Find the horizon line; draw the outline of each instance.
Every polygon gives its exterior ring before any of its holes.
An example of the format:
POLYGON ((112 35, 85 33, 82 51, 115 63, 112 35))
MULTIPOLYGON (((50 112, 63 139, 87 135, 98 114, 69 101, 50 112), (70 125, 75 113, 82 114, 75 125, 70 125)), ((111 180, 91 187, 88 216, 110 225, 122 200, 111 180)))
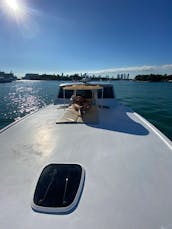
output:
POLYGON ((84 74, 84 73, 88 74, 101 75, 103 76, 108 74, 109 75, 126 73, 133 77, 139 74, 172 74, 172 64, 164 64, 162 65, 149 65, 135 66, 119 67, 109 68, 105 69, 84 71, 78 70, 80 71, 48 71, 42 70, 44 71, 33 70, 25 72, 15 71, 10 69, 8 71, 20 76, 28 73, 39 74, 80 74, 84 74))

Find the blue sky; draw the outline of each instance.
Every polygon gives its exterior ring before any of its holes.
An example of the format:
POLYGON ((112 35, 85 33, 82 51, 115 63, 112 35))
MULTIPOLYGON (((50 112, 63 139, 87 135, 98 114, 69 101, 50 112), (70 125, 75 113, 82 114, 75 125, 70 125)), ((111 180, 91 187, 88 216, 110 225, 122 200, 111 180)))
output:
POLYGON ((7 71, 11 70, 18 75, 22 75, 28 72, 49 73, 93 72, 104 74, 112 73, 128 72, 132 74, 153 72, 166 73, 172 73, 172 0, 166 0, 84 0, 0 0, 0 70, 7 71), (18 9, 11 8, 10 4, 16 2, 18 9))

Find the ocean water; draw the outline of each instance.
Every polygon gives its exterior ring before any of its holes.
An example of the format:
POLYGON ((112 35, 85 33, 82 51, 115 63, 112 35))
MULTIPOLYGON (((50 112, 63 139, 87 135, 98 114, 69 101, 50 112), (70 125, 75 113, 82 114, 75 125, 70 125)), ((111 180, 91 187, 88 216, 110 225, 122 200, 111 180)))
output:
MULTIPOLYGON (((155 83, 145 82, 123 81, 113 81, 117 99, 119 102, 124 104, 130 107, 135 111, 140 114, 148 120, 164 133, 166 136, 172 140, 172 83, 155 83)), ((57 95, 58 89, 58 85, 62 82, 54 81, 27 81, 22 80, 10 83, 0 84, 0 129, 6 126, 16 120, 46 105, 53 103, 57 95)))

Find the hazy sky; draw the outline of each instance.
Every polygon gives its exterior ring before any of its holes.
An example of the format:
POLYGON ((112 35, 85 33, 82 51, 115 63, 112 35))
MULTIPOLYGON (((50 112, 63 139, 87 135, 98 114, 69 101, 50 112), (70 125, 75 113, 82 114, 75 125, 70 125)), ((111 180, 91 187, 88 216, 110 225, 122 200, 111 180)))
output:
POLYGON ((0 70, 7 71, 12 70, 14 73, 23 74, 27 72, 53 73, 64 72, 105 72, 103 73, 125 71, 129 72, 150 71, 157 72, 172 73, 172 0, 68 0, 0 0, 0 70))

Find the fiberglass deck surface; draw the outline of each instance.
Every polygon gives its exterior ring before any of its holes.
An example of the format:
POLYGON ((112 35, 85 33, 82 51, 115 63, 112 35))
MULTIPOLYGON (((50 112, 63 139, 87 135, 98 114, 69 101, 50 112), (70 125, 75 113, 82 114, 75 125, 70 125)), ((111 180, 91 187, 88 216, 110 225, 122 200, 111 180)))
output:
POLYGON ((0 224, 3 229, 7 229, 12 227, 16 229, 60 228, 73 229, 81 229, 96 228, 103 229, 107 228, 112 229, 116 228, 121 229, 155 229, 170 228, 169 225, 172 225, 171 215, 172 209, 172 181, 171 177, 172 171, 172 152, 170 148, 171 144, 169 140, 165 138, 166 144, 162 140, 157 134, 152 127, 143 122, 132 112, 121 106, 111 109, 101 109, 99 113, 99 124, 71 124, 57 125, 56 120, 64 115, 64 109, 57 109, 57 106, 49 106, 36 113, 27 117, 0 134, 0 166, 1 170, 0 177, 1 184, 0 189, 1 207, 0 224), (31 208, 31 204, 36 182, 43 168, 50 163, 77 163, 83 166, 86 172, 85 182, 83 192, 77 208, 71 214, 65 215, 53 215, 36 213, 31 208))

